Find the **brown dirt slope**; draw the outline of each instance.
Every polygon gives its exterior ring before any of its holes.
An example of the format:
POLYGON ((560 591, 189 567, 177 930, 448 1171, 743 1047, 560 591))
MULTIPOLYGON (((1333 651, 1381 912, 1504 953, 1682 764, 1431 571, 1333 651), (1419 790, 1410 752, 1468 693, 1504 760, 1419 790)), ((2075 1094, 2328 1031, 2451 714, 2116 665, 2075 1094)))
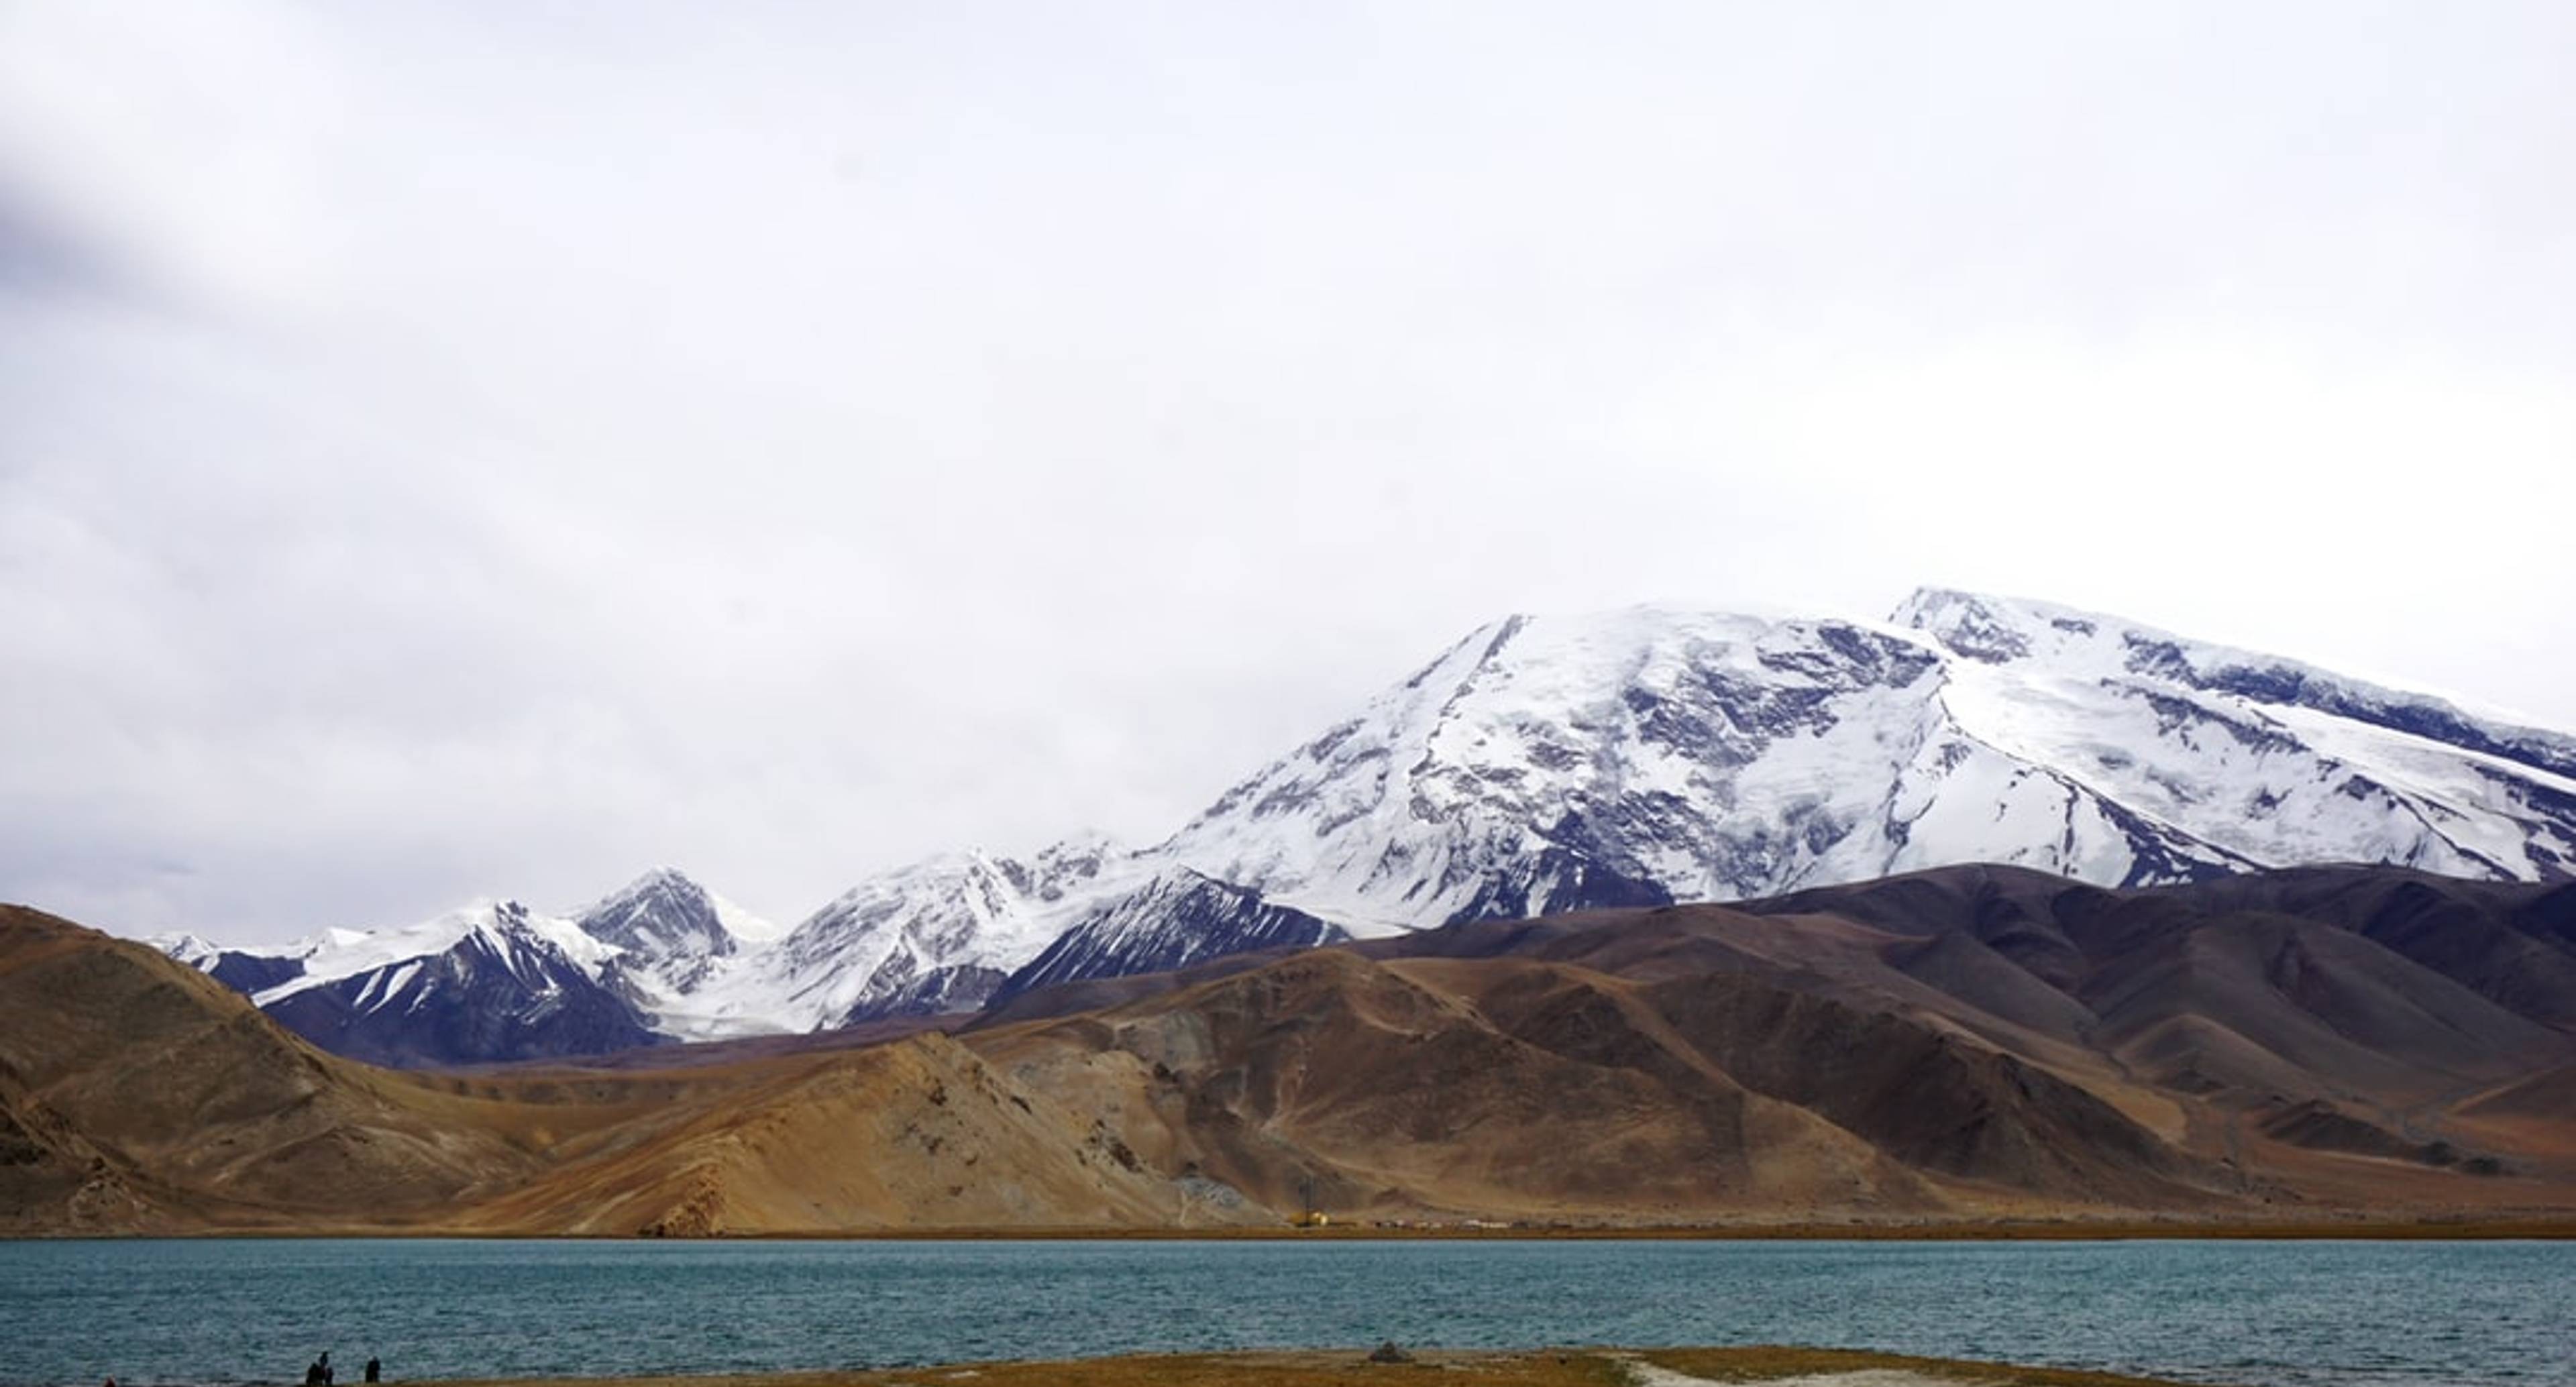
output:
POLYGON ((933 1033, 866 1048, 768 1054, 654 1071, 589 1071, 559 1066, 435 1076, 381 1070, 326 1055, 282 1030, 239 996, 150 949, 21 908, 0 908, 0 1231, 184 1231, 215 1228, 680 1234, 865 1231, 925 1226, 1137 1226, 1172 1222, 1182 1195, 1094 1117, 1003 1081, 971 1050, 933 1033))
POLYGON ((1826 1210, 1911 1215, 2021 1204, 2203 1209, 2232 1198, 2233 1178, 2159 1139, 2080 1087, 1965 1036, 1889 1012, 1868 1013, 1742 977, 1685 977, 1644 985, 1565 965, 1510 958, 1373 961, 1330 948, 1107 1012, 973 1032, 968 1039, 1026 1085, 1082 1094, 1158 1165, 1218 1181, 1272 1207, 1294 1207, 1309 1182, 1327 1209, 1408 1216, 1466 1215, 1617 1221, 1782 1216, 1826 1210))
POLYGON ((1319 950, 1166 998, 1064 1022, 977 1034, 971 1042, 1026 1085, 1078 1095, 1156 1166, 1279 1211, 1298 1208, 1310 1188, 1319 1207, 1342 1212, 1648 1220, 1820 1202, 1919 1209, 1938 1203, 1922 1183, 1831 1126, 1709 1074, 1683 1092, 1641 1069, 1596 1064, 1513 1037, 1456 992, 1338 950, 1319 950), (1799 1161, 1768 1159, 1794 1149, 1799 1161))
POLYGON ((1 1169, 0 1225, 126 1230, 322 1219, 377 1221, 437 1206, 527 1168, 530 1158, 479 1121, 468 1104, 417 1087, 396 1076, 328 1056, 281 1031, 226 988, 151 951, 21 907, 0 907, 0 1132, 20 1155, 1 1169))
POLYGON ((1145 1170, 1108 1129, 1047 1097, 1007 1085, 970 1050, 932 1033, 765 1076, 753 1071, 721 1102, 700 1102, 655 1136, 596 1156, 572 1160, 473 1213, 470 1223, 484 1228, 681 1236, 944 1227, 1140 1226, 1170 1222, 1177 1202, 1168 1182, 1145 1170))
POLYGON ((151 951, 21 908, 0 910, 0 1231, 270 1228, 689 1235, 1272 1225, 1310 1202, 1342 1218, 1610 1227, 2142 1217, 2271 1221, 2359 1214, 2507 1220, 2576 1207, 2576 1046, 2552 958, 2576 956, 2576 895, 2352 869, 2303 871, 2165 891, 2109 892, 2003 868, 1946 870, 1739 907, 1674 907, 1478 925, 1029 997, 952 1035, 931 1030, 868 1044, 756 1045, 446 1074, 396 1074, 328 1057, 285 1034, 232 993, 151 951))

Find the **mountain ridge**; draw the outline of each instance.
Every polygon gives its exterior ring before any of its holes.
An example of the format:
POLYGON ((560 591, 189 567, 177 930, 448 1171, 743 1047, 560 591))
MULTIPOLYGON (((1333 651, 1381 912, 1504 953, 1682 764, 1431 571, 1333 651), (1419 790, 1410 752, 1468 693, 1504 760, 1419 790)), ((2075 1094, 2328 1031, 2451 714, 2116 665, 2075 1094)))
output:
MULTIPOLYGON (((675 872, 653 873, 574 918, 571 929, 613 951, 580 965, 648 1031, 682 1040, 825 1029, 897 1016, 970 1011, 1037 986, 1156 969, 1236 951, 1391 935, 1463 921, 1696 901, 1745 900, 1968 861, 2011 863, 2110 887, 2175 883, 2318 861, 2379 861, 2459 876, 2556 881, 2576 867, 2576 737, 2481 718, 2445 701, 2050 603, 1919 588, 1882 623, 1639 607, 1585 617, 1512 616, 1479 628, 1342 721, 1234 785, 1165 840, 1133 851, 1087 835, 1019 859, 972 850, 872 875, 765 944, 727 930, 709 893, 675 872), (600 913, 638 891, 659 899, 657 933, 639 934, 600 913)), ((199 940, 168 946, 254 993, 285 986, 275 952, 211 950, 199 940)), ((542 1043, 495 1040, 484 1060, 542 1043)))
POLYGON ((1975 864, 1731 905, 1690 904, 1480 922, 1027 992, 963 1028, 825 1048, 710 1048, 403 1074, 324 1054, 199 971, 155 951, 18 909, 0 913, 0 1226, 19 1232, 315 1231, 688 1236, 904 1229, 1273 1227, 1307 1208, 1344 1220, 1619 1228, 1835 1222, 1889 1227, 2152 1217, 2185 1229, 2357 1218, 2560 1219, 2576 1207, 2576 1115, 2562 1101, 2576 1064, 2576 884, 2471 882, 2389 867, 2306 868, 2122 890, 2004 865, 1975 864))

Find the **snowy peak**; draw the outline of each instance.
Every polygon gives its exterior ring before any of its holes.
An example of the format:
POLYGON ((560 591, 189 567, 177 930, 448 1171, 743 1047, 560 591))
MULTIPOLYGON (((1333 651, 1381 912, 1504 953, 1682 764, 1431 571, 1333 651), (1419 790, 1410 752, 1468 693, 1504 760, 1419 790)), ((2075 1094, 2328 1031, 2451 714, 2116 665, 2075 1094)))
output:
POLYGON ((2033 636, 2051 629, 2061 635, 2093 635, 2099 624, 2078 614, 2049 609, 2035 603, 2006 604, 1992 598, 1949 589, 1919 587, 1890 617, 1892 624, 1924 633, 1955 654, 1991 664, 2027 658, 2033 654, 2033 636))
POLYGON ((212 972, 225 950, 199 936, 185 932, 172 932, 149 937, 144 942, 172 959, 200 971, 212 972))
POLYGON ((865 879, 796 926, 782 943, 782 951, 807 963, 854 946, 882 946, 882 950, 909 948, 927 958, 944 958, 975 941, 1007 949, 1004 937, 1025 933, 1029 923, 1024 905, 1040 875, 1032 866, 975 849, 932 857, 865 879))
POLYGON ((332 929, 279 948, 186 952, 188 940, 166 940, 164 949, 251 997, 256 1005, 289 1028, 339 1054, 392 1066, 439 1065, 593 1053, 657 1043, 658 1038, 632 1003, 604 982, 623 950, 585 934, 570 920, 538 914, 517 901, 481 901, 415 926, 374 932, 332 929))
POLYGON ((619 967, 649 993, 685 992, 704 980, 721 960, 738 955, 746 944, 756 945, 779 937, 776 928, 719 897, 674 868, 660 868, 576 914, 573 922, 582 933, 620 951, 619 967))
POLYGON ((2155 885, 2267 865, 2376 860, 2456 875, 2530 879, 2568 876, 2576 854, 2576 744, 2561 735, 2484 723, 2442 702, 2054 605, 1925 588, 1883 625, 1640 608, 1588 617, 1518 617, 1481 629, 1346 721, 1238 785, 1158 851, 1176 862, 1365 933, 1610 904, 1737 899, 1966 861, 2012 863, 2110 885, 2155 885))
POLYGON ((2401 691, 2337 674, 2294 660, 2201 642, 2121 619, 2032 601, 1923 588, 1899 608, 1893 619, 1970 658, 2027 660, 2098 678, 2127 677, 2235 699, 2247 705, 2312 712, 2492 757, 2554 776, 2576 780, 2576 737, 2473 715, 2438 697, 2401 691))
POLYGON ((1160 851, 1205 873, 1370 934, 1510 913, 1733 896, 1770 884, 1790 838, 1837 837, 1878 808, 1886 776, 1934 715, 1940 657, 1905 635, 1840 621, 1795 621, 1641 608, 1590 618, 1516 618, 1485 629, 1321 737, 1231 790, 1160 851))
POLYGON ((224 950, 174 937, 164 947, 324 1035, 402 1055, 386 1017, 447 1017, 448 1037, 417 1053, 472 1058, 629 1043, 645 1029, 690 1040, 836 1027, 883 1016, 967 1010, 1039 985, 1187 965, 1235 952, 1586 908, 1747 899, 1961 863, 2008 864, 2110 886, 2154 886, 2273 866, 2375 861, 2460 877, 2557 881, 2576 875, 2576 738, 2475 716, 2445 702, 2055 604, 1925 587, 1881 623, 1640 607, 1588 616, 1514 616, 1479 628, 1342 721, 1240 782, 1163 844, 1134 853, 1085 835, 1019 858, 970 849, 870 876, 782 935, 675 871, 660 869, 566 920, 490 902, 403 931, 331 931, 281 950, 224 950))
MULTIPOLYGON (((1024 896, 1044 904, 1052 904, 1085 891, 1123 855, 1114 841, 1105 834, 1092 831, 1074 835, 1041 849, 1013 881, 1024 896)), ((1016 865, 1005 862, 1006 870, 1016 865)))
POLYGON ((470 924, 449 955, 497 965, 524 984, 538 988, 554 986, 556 979, 568 976, 595 978, 605 963, 621 954, 616 946, 599 941, 562 917, 541 916, 513 899, 470 910, 470 924))
POLYGON ((561 971, 593 975, 620 951, 583 933, 570 920, 538 914, 516 900, 481 900, 412 927, 373 932, 329 929, 274 954, 301 965, 293 979, 253 995, 263 1008, 301 991, 417 961, 447 956, 463 960, 482 960, 523 978, 537 979, 561 971))
POLYGON ((2223 853, 2230 867, 2342 861, 2383 862, 2473 878, 2554 879, 2576 866, 2576 738, 2471 715, 2439 698, 2395 690, 2280 657, 2193 640, 2114 616, 2028 600, 1926 588, 1910 597, 1891 618, 1957 656, 1944 698, 1961 727, 1980 740, 2091 789, 2165 829, 2223 853))
POLYGON ((1180 969, 1216 957, 1269 949, 1313 947, 1348 939, 1344 929, 1303 912, 1267 903, 1257 894, 1184 868, 1167 868, 1103 903, 1058 936, 1045 951, 995 989, 990 1000, 998 1003, 1038 988, 1087 979, 1180 969))
POLYGON ((718 1033, 756 1014, 782 1029, 801 1031, 844 1025, 879 1016, 974 1008, 1006 978, 1046 948, 1095 896, 1111 888, 1130 860, 1104 837, 1086 834, 1050 846, 1023 860, 974 849, 940 855, 868 878, 816 912, 770 949, 710 982, 703 996, 669 1013, 683 1033, 718 1033))

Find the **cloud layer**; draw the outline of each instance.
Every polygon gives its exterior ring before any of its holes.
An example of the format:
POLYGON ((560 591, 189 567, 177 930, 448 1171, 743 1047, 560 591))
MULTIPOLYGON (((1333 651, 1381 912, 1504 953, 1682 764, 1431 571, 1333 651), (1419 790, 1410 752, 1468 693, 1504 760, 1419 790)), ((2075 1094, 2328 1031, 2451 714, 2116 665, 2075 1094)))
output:
POLYGON ((181 926, 238 939, 409 919, 483 892, 565 906, 669 860, 770 913, 795 917, 869 870, 967 842, 1021 849, 1084 825, 1149 838, 1486 618, 1651 600, 1875 616, 1921 581, 2045 596, 2576 724, 2563 535, 2576 487, 2576 103, 2565 93, 2576 15, 2549 3, 2454 14, 2363 7, 1887 8, 1204 6, 294 6, 232 1, 162 10, 38 3, 0 14, 0 893, 133 933, 181 926))

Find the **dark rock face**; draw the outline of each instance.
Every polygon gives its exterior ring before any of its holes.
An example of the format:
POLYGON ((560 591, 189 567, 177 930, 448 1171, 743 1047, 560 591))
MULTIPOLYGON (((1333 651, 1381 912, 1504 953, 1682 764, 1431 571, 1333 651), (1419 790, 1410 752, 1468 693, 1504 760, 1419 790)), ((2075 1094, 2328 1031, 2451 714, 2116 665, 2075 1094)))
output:
POLYGON ((1304 912, 1266 903, 1255 893, 1181 869, 1165 875, 1083 920, 994 991, 989 1002, 998 1006, 1034 989, 1075 981, 1168 971, 1224 956, 1281 948, 1304 948, 1347 939, 1341 928, 1304 912))
POLYGON ((2127 670, 2200 691, 2231 695, 2257 705, 2302 708, 2484 754, 2562 776, 2576 777, 2576 751, 2565 738, 2528 729, 2501 727, 2473 718, 2438 699, 2374 688, 2287 661, 2229 653, 2198 656, 2178 640, 2131 632, 2124 637, 2127 670))
MULTIPOLYGON (((984 1007, 1009 976, 999 969, 972 964, 941 966, 899 979, 889 976, 891 969, 882 967, 872 978, 868 998, 851 1008, 838 1023, 844 1027, 894 1017, 943 1015, 976 1011, 984 1007)), ((908 957, 896 956, 888 964, 910 964, 908 957)))
POLYGON ((653 872, 575 917, 574 924, 592 937, 625 951, 617 961, 620 968, 649 976, 671 991, 686 992, 704 979, 718 960, 735 955, 739 946, 705 890, 682 874, 665 869, 653 872))
POLYGON ((617 990, 598 981, 550 942, 524 929, 525 910, 511 902, 497 909, 494 927, 475 929, 442 954, 401 962, 301 990, 271 1001, 262 1010, 292 1031, 337 1054, 390 1067, 437 1067, 598 1054, 664 1043, 640 1010, 617 990))
POLYGON ((297 959, 260 955, 228 950, 221 953, 204 970, 218 981, 244 994, 253 994, 288 982, 303 974, 303 964, 297 959))
POLYGON ((1509 919, 1601 908, 1671 905, 1672 896, 1662 887, 1564 848, 1550 847, 1507 871, 1488 877, 1480 890, 1447 923, 1489 919, 1509 919))
POLYGON ((2194 676, 2196 687, 2233 694, 2258 702, 2307 708, 2509 760, 2564 776, 2576 777, 2576 756, 2554 741, 2496 730, 2434 700, 2378 694, 2288 664, 2223 666, 2194 676))
POLYGON ((379 959, 393 952, 363 936, 335 931, 277 950, 217 949, 184 935, 163 944, 173 956, 259 1003, 278 1022, 326 1049, 360 1060, 399 1067, 429 1067, 601 1054, 664 1042, 649 1011, 654 999, 684 992, 739 947, 709 894, 685 877, 665 869, 648 875, 569 921, 539 917, 515 901, 477 907, 424 927, 415 953, 344 975, 334 957, 357 941, 379 959))

